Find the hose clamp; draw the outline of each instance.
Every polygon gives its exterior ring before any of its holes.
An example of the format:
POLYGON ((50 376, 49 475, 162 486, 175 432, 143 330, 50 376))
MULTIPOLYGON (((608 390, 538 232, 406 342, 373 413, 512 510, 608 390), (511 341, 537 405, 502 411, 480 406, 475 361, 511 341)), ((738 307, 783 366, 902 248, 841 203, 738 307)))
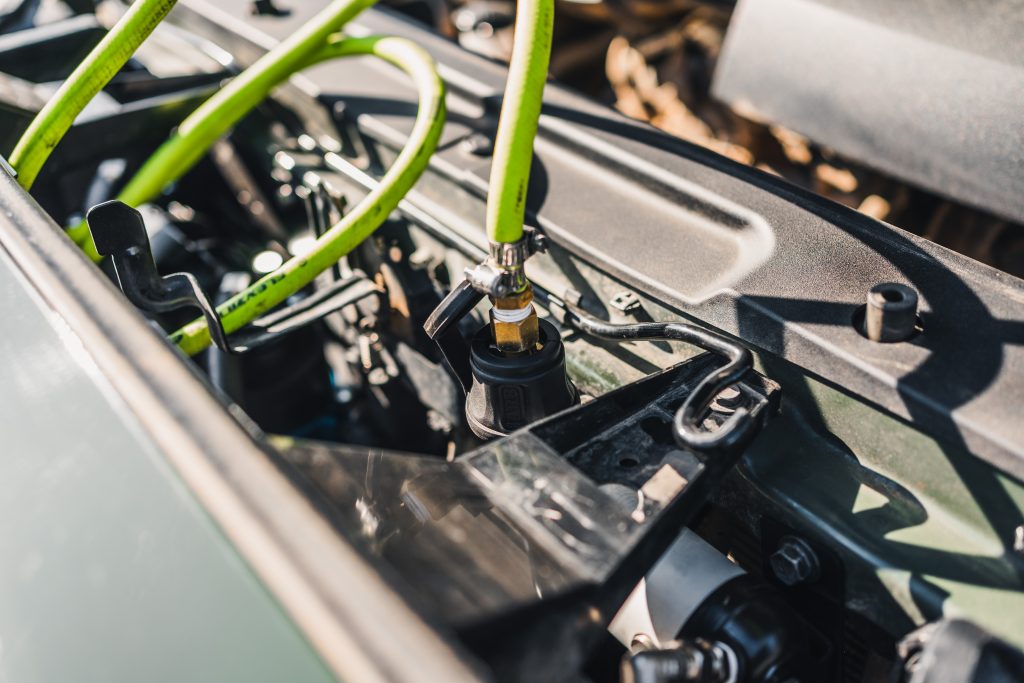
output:
POLYGON ((489 256, 485 261, 465 271, 466 278, 476 290, 493 297, 500 298, 523 290, 528 285, 524 269, 525 261, 535 253, 547 251, 547 240, 543 234, 532 228, 524 228, 524 235, 519 241, 512 243, 491 242, 489 246, 489 256))

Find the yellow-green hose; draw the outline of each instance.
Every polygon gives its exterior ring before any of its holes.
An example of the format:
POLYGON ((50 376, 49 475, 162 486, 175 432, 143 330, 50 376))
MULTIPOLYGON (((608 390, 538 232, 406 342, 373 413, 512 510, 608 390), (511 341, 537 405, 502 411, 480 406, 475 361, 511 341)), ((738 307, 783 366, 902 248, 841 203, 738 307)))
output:
MULTIPOLYGON (((320 273, 330 267, 373 233, 396 207, 426 168, 439 140, 445 119, 444 86, 429 55, 415 44, 403 39, 387 37, 345 38, 338 36, 297 65, 303 67, 337 57, 371 54, 384 59, 406 72, 416 84, 420 106, 408 142, 381 181, 353 210, 321 236, 309 253, 293 258, 217 308, 226 331, 231 334, 308 284, 320 273)), ((171 335, 170 339, 190 356, 210 345, 209 333, 204 318, 198 318, 171 335)), ((276 83, 264 79, 259 86, 263 96, 267 96, 276 83)), ((218 108, 205 108, 204 116, 215 117, 223 113, 218 108)), ((150 187, 156 193, 164 184, 154 182, 150 187)), ((134 197, 137 202, 150 198, 140 194, 134 197)), ((278 79, 283 80, 290 74, 280 71, 278 79)), ((261 99, 251 95, 252 106, 261 99)), ((233 98, 224 98, 221 102, 234 102, 233 98)), ((179 144, 174 138, 166 144, 179 144)), ((202 154, 192 149, 189 155, 202 154)), ((242 114, 233 110, 232 116, 242 114)))
MULTIPOLYGON (((344 39, 333 34, 375 0, 335 0, 302 28, 255 63, 197 109, 142 167, 117 198, 133 206, 154 199, 165 187, 185 174, 212 145, 291 74, 323 60, 356 54, 376 54, 407 72, 416 83, 421 105, 409 141, 378 186, 353 211, 324 234, 310 253, 290 261, 217 308, 227 333, 235 331, 298 291, 371 234, 387 217, 425 169, 440 137, 444 116, 444 86, 427 54, 410 42, 393 38, 344 39)), ((492 242, 515 242, 521 239, 527 184, 550 54, 554 9, 552 0, 519 0, 513 52, 502 108, 492 167, 487 215, 488 236, 492 242)), ((198 318, 170 336, 190 356, 209 345, 210 339, 204 320, 198 318)), ((99 258, 84 223, 69 230, 69 234, 94 260, 99 258)), ((132 9, 138 12, 156 0, 139 0, 132 9)), ((52 149, 66 127, 50 143, 52 149)), ((169 7, 175 0, 162 0, 169 7)))
POLYGON ((25 190, 30 189, 47 159, 81 112, 99 91, 112 79, 174 6, 177 0, 136 0, 126 13, 73 72, 33 120, 18 142, 8 161, 18 174, 18 181, 25 190))
MULTIPOLYGON (((311 55, 323 50, 329 38, 363 10, 373 4, 375 0, 335 0, 296 32, 258 60, 193 112, 179 127, 175 134, 154 153, 117 197, 126 203, 135 206, 154 199, 168 185, 182 176, 202 158, 217 139, 228 132, 240 119, 262 101, 273 88, 310 63, 311 55)), ((69 236, 84 249, 93 260, 99 260, 85 222, 68 230, 69 236)))
POLYGON ((526 195, 533 150, 550 56, 554 13, 554 0, 518 0, 513 49, 501 111, 490 176, 486 219, 488 239, 492 242, 514 243, 522 238, 526 195))

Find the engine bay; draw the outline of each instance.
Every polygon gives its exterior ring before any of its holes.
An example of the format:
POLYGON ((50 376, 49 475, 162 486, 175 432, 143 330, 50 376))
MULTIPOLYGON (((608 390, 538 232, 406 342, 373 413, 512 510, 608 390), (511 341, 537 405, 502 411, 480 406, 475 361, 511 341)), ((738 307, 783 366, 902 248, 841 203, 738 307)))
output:
MULTIPOLYGON (((557 36, 526 185, 519 188, 526 224, 520 241, 496 243, 485 230, 515 9, 512 3, 403 3, 364 10, 296 75, 267 82, 258 103, 206 147, 183 144, 166 166, 191 165, 171 182, 143 190, 150 157, 168 139, 200 140, 202 103, 305 28, 327 3, 183 0, 76 120, 32 187, 33 201, 95 259, 123 308, 92 311, 97 317, 140 316, 323 519, 480 677, 505 681, 742 682, 1019 681, 1024 640, 1024 286, 1018 278, 1019 226, 1010 220, 849 161, 777 127, 743 121, 704 91, 706 125, 681 112, 638 60, 660 54, 658 79, 666 75, 664 17, 698 4, 675 37, 717 56, 729 16, 720 3, 561 3, 568 28, 557 36), (392 169, 419 164, 420 175, 405 188, 392 169), (592 64, 604 62, 614 102, 598 102, 610 87, 594 77, 592 64), (959 219, 980 237, 942 239, 959 219), (304 284, 274 300, 269 293, 300 277, 304 284), (415 65, 413 49, 429 55, 437 72, 415 65)), ((45 101, 121 15, 113 4, 67 2, 22 26, 0 23, 0 148, 6 156, 45 101)), ((0 203, 14 207, 15 167, 0 203)))

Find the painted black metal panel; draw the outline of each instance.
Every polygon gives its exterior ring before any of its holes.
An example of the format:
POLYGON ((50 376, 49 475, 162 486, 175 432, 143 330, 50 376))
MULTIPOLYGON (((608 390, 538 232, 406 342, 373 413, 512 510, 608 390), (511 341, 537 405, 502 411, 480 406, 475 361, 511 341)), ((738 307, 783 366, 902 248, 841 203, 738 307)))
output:
MULTIPOLYGON (((747 344, 786 360, 942 440, 964 449, 1024 479, 1024 310, 1024 282, 794 186, 777 177, 739 164, 636 122, 552 83, 546 90, 527 205, 528 220, 541 227, 554 243, 551 253, 534 259, 531 278, 554 294, 587 284, 566 265, 569 256, 582 259, 685 315, 742 338, 747 344), (883 281, 911 285, 920 296, 925 332, 906 344, 878 344, 864 339, 851 322, 870 288, 883 281)), ((440 149, 405 206, 433 216, 439 235, 478 247, 487 245, 483 224, 489 160, 466 154, 459 141, 474 133, 493 134, 505 76, 504 66, 483 59, 393 13, 374 8, 354 21, 356 32, 407 36, 431 51, 448 83, 450 114, 440 149)), ((411 128, 415 94, 403 73, 367 60, 364 70, 340 62, 322 64, 302 75, 305 87, 329 102, 344 98, 346 123, 383 148, 399 148, 411 128)), ((185 26, 226 46, 245 64, 295 30, 319 5, 311 3, 282 18, 250 16, 245 0, 225 0, 214 7, 206 0, 182 0, 174 17, 185 26)))

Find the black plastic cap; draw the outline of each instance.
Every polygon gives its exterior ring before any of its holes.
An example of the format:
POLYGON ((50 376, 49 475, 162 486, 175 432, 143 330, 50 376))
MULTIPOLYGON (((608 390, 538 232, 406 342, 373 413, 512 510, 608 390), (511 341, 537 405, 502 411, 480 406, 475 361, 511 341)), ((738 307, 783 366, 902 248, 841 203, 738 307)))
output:
POLYGON ((98 253, 103 256, 107 256, 128 250, 133 247, 145 248, 148 244, 148 237, 142 215, 139 211, 118 200, 111 200, 92 207, 87 213, 86 220, 98 253))

